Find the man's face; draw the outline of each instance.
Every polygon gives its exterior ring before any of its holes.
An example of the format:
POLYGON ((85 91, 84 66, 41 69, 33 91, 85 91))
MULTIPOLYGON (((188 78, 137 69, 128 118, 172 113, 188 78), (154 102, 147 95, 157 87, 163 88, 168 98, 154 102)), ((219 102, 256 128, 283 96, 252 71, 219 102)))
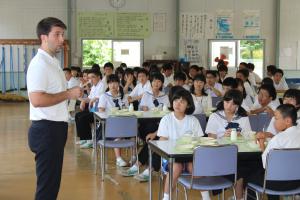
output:
POLYGON ((110 67, 106 67, 105 66, 104 71, 105 76, 108 76, 112 74, 113 73, 113 69, 110 67))
POLYGON ((48 35, 41 35, 42 45, 44 45, 46 49, 47 52, 53 55, 61 51, 60 50, 62 49, 64 40, 64 32, 65 30, 63 28, 54 26, 54 27, 51 28, 51 30, 48 35))
POLYGON ((89 79, 94 86, 96 86, 100 80, 100 76, 97 76, 97 75, 93 73, 89 73, 88 76, 89 79))

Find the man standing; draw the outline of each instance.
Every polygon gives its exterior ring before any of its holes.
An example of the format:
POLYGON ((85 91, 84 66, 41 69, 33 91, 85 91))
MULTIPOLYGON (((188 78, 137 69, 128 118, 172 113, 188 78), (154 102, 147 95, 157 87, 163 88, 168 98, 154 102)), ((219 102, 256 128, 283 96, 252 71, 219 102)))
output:
POLYGON ((35 198, 37 200, 56 200, 60 185, 63 161, 64 149, 67 137, 68 123, 67 99, 76 99, 82 95, 81 88, 75 87, 67 90, 65 77, 58 60, 55 56, 63 47, 64 37, 64 33, 66 29, 66 25, 59 19, 49 17, 40 21, 37 26, 37 36, 42 43, 35 57, 31 60, 27 74, 27 84, 30 103, 30 119, 33 123, 29 129, 29 144, 31 151, 35 153, 36 168, 37 184, 35 198))

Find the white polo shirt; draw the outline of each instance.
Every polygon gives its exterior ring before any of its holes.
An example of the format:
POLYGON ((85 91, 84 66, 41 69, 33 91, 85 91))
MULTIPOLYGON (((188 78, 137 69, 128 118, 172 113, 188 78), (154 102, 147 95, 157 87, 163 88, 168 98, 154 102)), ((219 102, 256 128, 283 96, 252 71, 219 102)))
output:
POLYGON ((192 96, 195 107, 195 110, 193 114, 198 114, 205 113, 205 111, 211 108, 212 108, 212 99, 210 95, 204 96, 195 96, 193 93, 192 96))
MULTIPOLYGON (((216 134, 218 138, 223 137, 224 134, 226 130, 225 128, 227 127, 228 123, 227 118, 226 120, 224 111, 216 111, 210 115, 206 128, 205 132, 208 134, 209 133, 216 134)), ((243 132, 251 131, 251 127, 250 125, 249 118, 247 117, 242 117, 235 115, 232 120, 231 122, 234 122, 239 124, 239 126, 242 130, 241 129, 241 134, 245 133, 243 132)))
MULTIPOLYGON (((28 68, 27 75, 27 85, 28 95, 32 92, 43 92, 51 94, 54 94, 65 91, 67 90, 66 83, 66 79, 64 73, 61 68, 59 60, 55 57, 53 57, 43 50, 39 48, 37 53, 31 61, 28 68)), ((67 101, 64 101, 52 106, 46 107, 34 107, 30 102, 30 120, 42 120, 59 121, 63 121, 67 122, 68 120, 67 101)))
MULTIPOLYGON (((271 101, 268 105, 268 107, 270 107, 274 112, 276 109, 280 104, 279 100, 276 98, 276 99, 271 101)), ((256 96, 255 99, 255 101, 252 107, 251 106, 251 110, 253 110, 258 109, 262 107, 259 103, 258 98, 258 96, 256 96)))
MULTIPOLYGON (((214 86, 214 88, 221 92, 223 95, 223 88, 221 84, 217 82, 216 82, 214 86)), ((212 97, 217 97, 217 95, 210 89, 206 89, 206 93, 212 97)))
POLYGON ((80 86, 80 82, 77 78, 71 77, 69 81, 67 81, 67 87, 68 89, 78 86, 80 86))
POLYGON ((187 133, 192 133, 193 136, 202 136, 204 135, 199 122, 196 117, 195 117, 191 115, 185 115, 185 116, 182 120, 178 120, 175 116, 173 111, 163 117, 159 123, 159 127, 157 132, 157 136, 162 137, 168 138, 170 140, 175 140, 179 138, 183 135, 187 133))
POLYGON ((120 95, 116 97, 113 97, 111 93, 111 92, 108 91, 108 92, 103 93, 100 97, 99 99, 98 108, 104 108, 106 112, 107 110, 108 112, 111 108, 116 107, 116 105, 114 101, 114 100, 118 100, 117 101, 120 107, 122 106, 123 102, 120 95))
POLYGON ((139 96, 143 94, 147 91, 152 91, 152 88, 149 80, 143 85, 140 83, 137 84, 133 90, 129 95, 130 97, 134 97, 139 96))
POLYGON ((169 99, 167 95, 162 92, 159 93, 158 97, 154 97, 152 91, 146 91, 143 96, 142 98, 139 106, 141 107, 143 106, 148 107, 149 111, 150 110, 155 107, 155 106, 153 102, 156 98, 158 102, 161 106, 167 105, 165 106, 169 107, 170 106, 169 99))
POLYGON ((288 90, 289 88, 285 80, 285 78, 282 78, 278 84, 277 84, 273 81, 274 82, 274 86, 276 90, 288 90))
POLYGON ((164 75, 166 74, 163 74, 164 78, 164 87, 166 87, 171 83, 173 86, 174 84, 174 75, 172 74, 168 77, 164 75))
POLYGON ((292 126, 284 131, 280 132, 276 135, 269 141, 267 146, 265 150, 262 155, 263 168, 264 167, 265 169, 266 159, 268 154, 271 149, 278 148, 300 148, 300 131, 299 127, 295 126, 292 126))
MULTIPOLYGON (((274 135, 276 135, 278 132, 275 128, 274 124, 275 120, 275 119, 273 116, 272 118, 267 129, 267 132, 269 132, 273 134, 274 135)), ((300 110, 298 110, 297 115, 298 119, 297 117, 297 127, 299 127, 300 129, 300 110)))
POLYGON ((88 97, 90 99, 98 98, 104 93, 106 88, 105 89, 105 85, 104 85, 102 80, 98 80, 100 81, 96 84, 98 85, 93 85, 91 89, 90 93, 88 97))

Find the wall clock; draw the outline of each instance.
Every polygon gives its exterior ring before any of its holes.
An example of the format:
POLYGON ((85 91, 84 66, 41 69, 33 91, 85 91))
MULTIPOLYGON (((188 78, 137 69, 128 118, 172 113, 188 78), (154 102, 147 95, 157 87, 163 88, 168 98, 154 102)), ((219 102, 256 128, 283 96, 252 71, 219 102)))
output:
POLYGON ((110 5, 114 8, 118 8, 117 9, 124 7, 126 3, 126 0, 109 0, 110 5))

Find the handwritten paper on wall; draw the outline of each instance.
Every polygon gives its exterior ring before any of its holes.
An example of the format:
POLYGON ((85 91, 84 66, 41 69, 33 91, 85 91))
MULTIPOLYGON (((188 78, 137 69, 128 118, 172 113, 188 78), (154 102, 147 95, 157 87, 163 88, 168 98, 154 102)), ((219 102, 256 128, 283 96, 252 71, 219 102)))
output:
POLYGON ((231 10, 218 10, 216 16, 216 38, 225 39, 229 39, 233 38, 233 11, 231 10))
POLYGON ((154 13, 153 16, 153 32, 166 32, 166 23, 167 13, 154 13))
POLYGON ((260 11, 258 10, 245 10, 243 13, 243 20, 244 34, 244 38, 251 39, 255 39, 260 38, 260 30, 261 24, 260 15, 260 11))
POLYGON ((118 13, 114 12, 79 12, 77 16, 79 17, 77 18, 78 36, 81 38, 115 38, 138 39, 142 39, 148 37, 150 34, 150 15, 147 13, 123 12, 118 13))

